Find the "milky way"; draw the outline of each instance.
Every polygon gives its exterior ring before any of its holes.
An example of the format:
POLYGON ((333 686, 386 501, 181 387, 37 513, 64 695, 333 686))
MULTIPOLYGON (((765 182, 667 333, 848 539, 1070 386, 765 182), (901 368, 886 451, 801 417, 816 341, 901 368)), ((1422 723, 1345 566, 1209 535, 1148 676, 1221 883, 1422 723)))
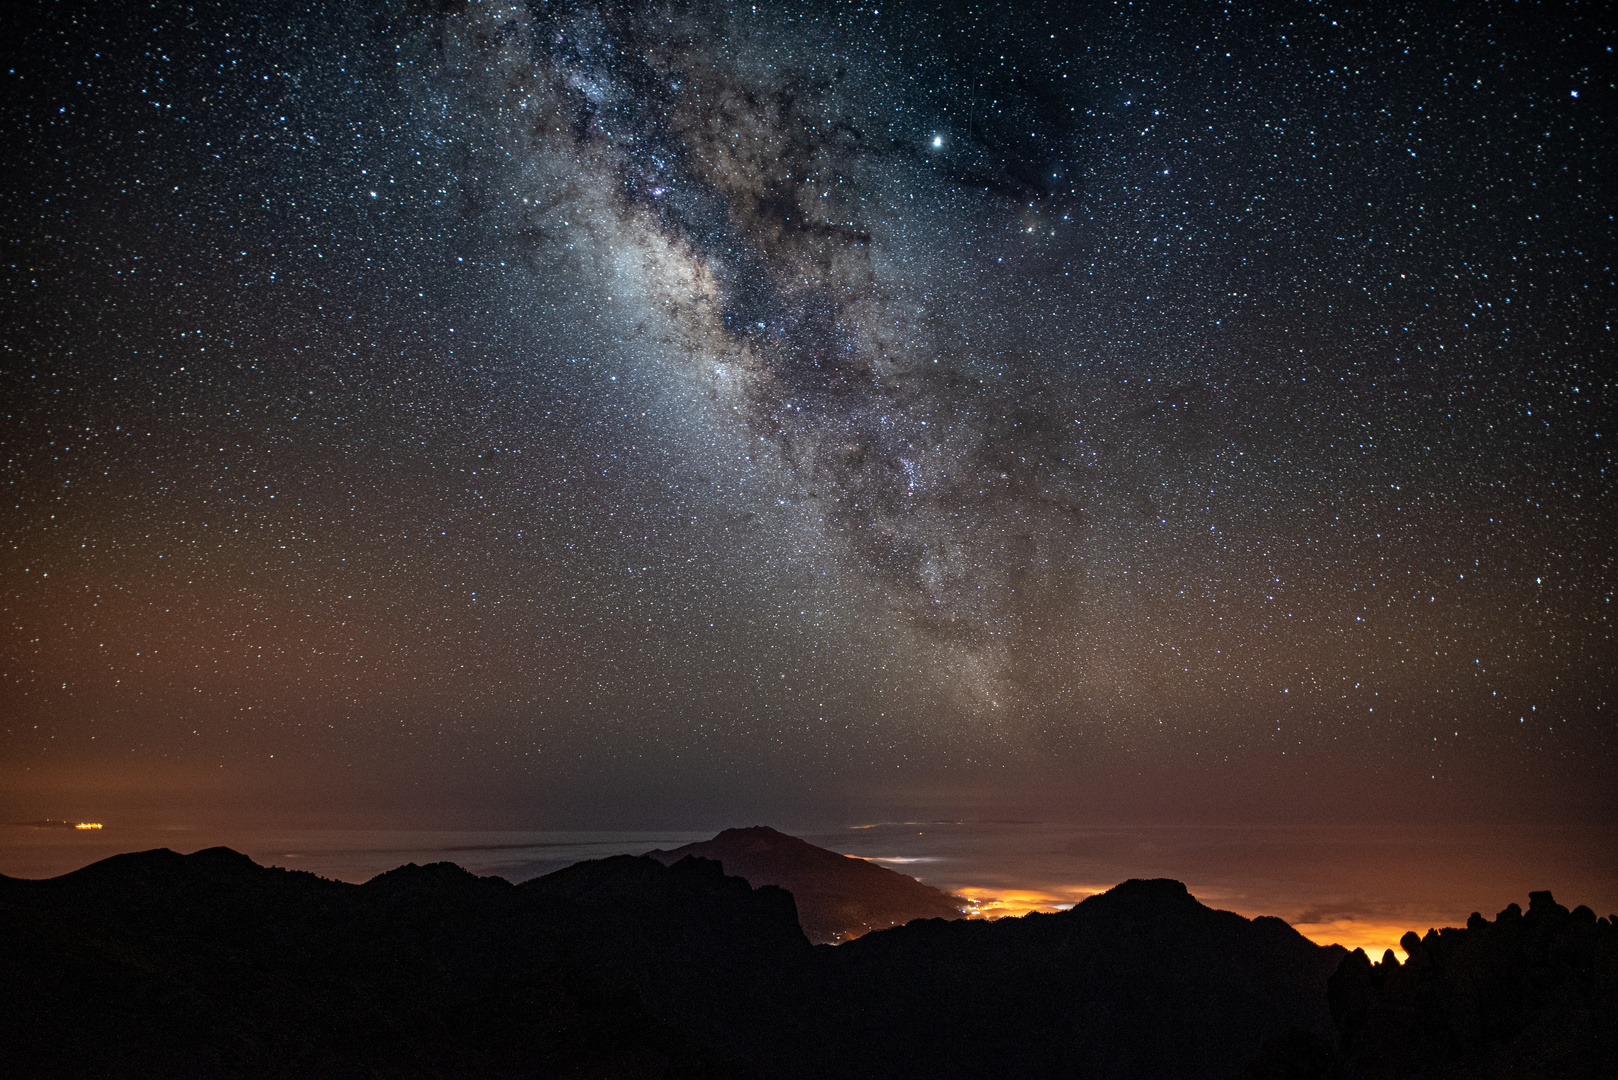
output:
POLYGON ((1391 17, 1314 7, 532 4, 396 5, 378 15, 235 12, 43 15, 8 73, 8 130, 17 131, 5 362, 8 474, 18 509, 7 529, 7 755, 43 777, 155 768, 349 770, 453 787, 466 774, 625 793, 658 777, 787 776, 808 787, 1009 768, 1108 773, 1168 762, 1229 784, 1357 769, 1480 796, 1505 772, 1577 790, 1612 760, 1611 217, 1613 66, 1608 32, 1577 13, 1391 17))
MULTIPOLYGON (((803 61, 779 66, 756 54, 756 18, 606 17, 590 10, 547 19, 502 9, 445 30, 446 73, 496 134, 486 184, 508 216, 500 231, 550 291, 561 280, 588 283, 608 317, 614 358, 635 370, 705 441, 724 443, 744 476, 780 508, 763 511, 801 559, 821 574, 849 573, 925 640, 948 643, 954 663, 968 665, 982 707, 1014 692, 1001 682, 1011 660, 995 637, 1042 640, 1029 618, 1060 623, 1064 606, 1051 600, 1081 568, 1087 489, 1083 408, 1062 370, 1018 379, 1039 347, 1027 328, 980 332, 960 316, 1017 308, 1016 285, 984 272, 959 226, 961 192, 940 193, 949 164, 942 134, 869 132, 870 117, 850 110, 878 88, 854 84, 835 33, 804 17, 803 61)), ((1035 259, 1060 230, 1043 222, 995 250, 1035 259)))

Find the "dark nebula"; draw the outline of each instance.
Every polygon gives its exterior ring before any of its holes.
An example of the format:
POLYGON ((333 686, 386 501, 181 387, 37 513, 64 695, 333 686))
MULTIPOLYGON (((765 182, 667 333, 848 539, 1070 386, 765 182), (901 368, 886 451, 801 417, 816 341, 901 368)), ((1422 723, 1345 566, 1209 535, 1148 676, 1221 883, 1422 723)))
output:
POLYGON ((3 365, 5 480, 0 768, 14 817, 154 814, 162 806, 489 821, 713 819, 1030 806, 1053 812, 1371 819, 1404 813, 1612 816, 1613 573, 1614 31, 1597 6, 1347 9, 1313 4, 397 3, 362 12, 344 5, 54 5, 20 16, 7 36, 3 365))

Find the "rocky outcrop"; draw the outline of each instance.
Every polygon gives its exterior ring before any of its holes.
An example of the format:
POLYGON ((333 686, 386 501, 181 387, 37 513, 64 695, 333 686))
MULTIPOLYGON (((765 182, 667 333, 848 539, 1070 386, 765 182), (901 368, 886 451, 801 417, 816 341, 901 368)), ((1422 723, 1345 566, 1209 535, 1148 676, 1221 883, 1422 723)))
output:
POLYGON ((809 945, 791 895, 776 887, 754 888, 712 860, 623 857, 586 862, 519 886, 444 863, 402 867, 357 886, 257 865, 234 851, 214 849, 184 856, 165 850, 124 855, 47 882, 0 878, 0 1046, 7 1075, 34 1077, 568 1077, 973 1078, 1375 1080, 1408 1077, 1613 1077, 1615 927, 1536 893, 1528 910, 1407 939, 1407 965, 1313 945, 1277 918, 1250 919, 1204 906, 1173 880, 1132 880, 1063 912, 997 920, 920 919, 833 947, 809 945))
POLYGON ((793 893, 803 931, 815 944, 844 942, 875 930, 898 926, 918 918, 960 919, 963 905, 957 897, 875 863, 830 851, 766 826, 726 829, 712 839, 672 849, 647 851, 646 856, 668 864, 690 855, 720 861, 727 873, 737 875, 756 886, 775 885, 793 893))
POLYGON ((1474 912, 1465 927, 1406 934, 1400 943, 1409 958, 1400 966, 1390 949, 1377 964, 1357 949, 1330 980, 1330 1005, 1341 1036, 1342 1073, 1353 1080, 1413 1077, 1608 1080, 1618 1075, 1618 918, 1598 918, 1588 907, 1564 908, 1547 892, 1533 892, 1527 913, 1512 903, 1492 921, 1474 912))

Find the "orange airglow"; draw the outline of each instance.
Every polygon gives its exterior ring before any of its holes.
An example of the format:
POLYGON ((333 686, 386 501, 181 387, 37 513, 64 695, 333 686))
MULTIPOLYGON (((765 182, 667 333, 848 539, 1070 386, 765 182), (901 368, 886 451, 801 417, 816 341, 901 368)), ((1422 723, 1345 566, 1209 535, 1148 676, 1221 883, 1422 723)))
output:
POLYGON ((966 918, 992 919, 1020 916, 1035 912, 1052 912, 1067 909, 1086 898, 1106 891, 1106 886, 1075 885, 1051 890, 1005 889, 986 887, 964 887, 953 889, 954 893, 966 901, 966 918))
MULTIPOLYGON (((1021 916, 1034 912, 1048 913, 1067 909, 1088 897, 1107 891, 1107 886, 1075 885, 1041 890, 967 886, 953 889, 953 893, 965 901, 966 917, 970 919, 995 919, 1021 916)), ((1292 925, 1300 934, 1320 945, 1339 944, 1348 949, 1363 948, 1373 961, 1380 961, 1385 950, 1391 949, 1402 964, 1408 957, 1397 942, 1410 927, 1406 925, 1342 918, 1320 922, 1300 922, 1292 925)))
POLYGON ((1411 927, 1405 924, 1392 924, 1362 921, 1346 918, 1340 918, 1331 921, 1311 923, 1303 922, 1292 924, 1297 931, 1316 943, 1322 945, 1339 944, 1348 949, 1363 948, 1372 961, 1380 961, 1385 950, 1392 950, 1402 964, 1409 957, 1398 944, 1399 940, 1411 927))

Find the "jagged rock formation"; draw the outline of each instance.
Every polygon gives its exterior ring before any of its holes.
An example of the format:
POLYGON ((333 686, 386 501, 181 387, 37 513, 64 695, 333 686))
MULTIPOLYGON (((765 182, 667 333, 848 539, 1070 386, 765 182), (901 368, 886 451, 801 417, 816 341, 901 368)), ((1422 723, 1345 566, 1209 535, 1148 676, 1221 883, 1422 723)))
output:
POLYGON ((487 1077, 984 1078, 1032 1076, 1094 1080, 1551 1076, 1612 1078, 1614 926, 1536 893, 1530 911, 1413 941, 1405 967, 1314 945, 1276 918, 1249 919, 1202 906, 1176 881, 1130 881, 1061 913, 992 922, 932 919, 867 934, 845 945, 812 947, 799 929, 793 897, 774 886, 755 889, 709 860, 621 857, 584 863, 518 886, 444 864, 403 867, 356 886, 261 866, 225 848, 185 856, 164 850, 117 857, 48 882, 0 878, 0 1046, 7 1075, 34 1077, 487 1077))
POLYGON ((669 850, 651 850, 644 855, 669 865, 688 855, 720 861, 727 873, 740 876, 755 886, 774 885, 789 890, 796 900, 800 922, 810 941, 817 944, 848 941, 871 931, 901 925, 918 918, 960 919, 963 905, 959 898, 872 862, 830 851, 765 826, 726 829, 712 839, 669 850))
POLYGON ((1512 903, 1492 922, 1474 912, 1465 927, 1406 934, 1401 943, 1409 958, 1402 967, 1390 951, 1375 965, 1357 949, 1330 980, 1330 1002, 1341 1036, 1343 1074, 1353 1080, 1392 1080, 1396 1078, 1511 1078, 1515 1080, 1609 1080, 1618 1075, 1618 916, 1599 919, 1589 907, 1564 908, 1547 892, 1531 892, 1528 913, 1512 903))

